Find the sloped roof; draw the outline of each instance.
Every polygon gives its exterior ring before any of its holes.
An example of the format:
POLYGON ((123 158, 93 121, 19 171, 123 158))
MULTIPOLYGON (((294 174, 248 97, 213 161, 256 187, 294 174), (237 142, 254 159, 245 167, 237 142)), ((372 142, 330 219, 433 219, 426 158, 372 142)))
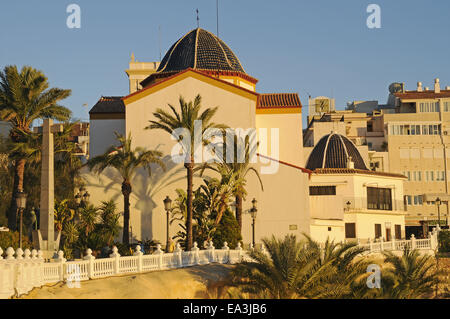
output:
POLYGON ((298 107, 302 107, 300 99, 297 93, 270 93, 266 94, 260 94, 258 98, 257 107, 260 108, 269 108, 298 107))
POLYGON ((99 100, 92 108, 89 112, 89 114, 113 113, 125 113, 125 105, 122 100, 122 96, 110 96, 108 97, 102 96, 99 100))

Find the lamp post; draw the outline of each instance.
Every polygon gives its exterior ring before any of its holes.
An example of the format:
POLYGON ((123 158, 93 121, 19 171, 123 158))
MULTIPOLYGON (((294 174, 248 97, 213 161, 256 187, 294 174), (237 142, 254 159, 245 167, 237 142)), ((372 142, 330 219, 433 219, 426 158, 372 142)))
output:
POLYGON ((346 202, 347 210, 348 211, 350 211, 351 203, 352 202, 348 201, 346 202))
POLYGON ((166 197, 163 202, 164 202, 164 207, 166 211, 166 251, 169 252, 169 214, 172 209, 171 204, 172 206, 172 200, 168 197, 170 196, 166 196, 166 197))
POLYGON ((255 245, 255 223, 257 215, 257 200, 254 198, 252 201, 252 209, 251 207, 250 212, 252 219, 252 240, 253 248, 255 245))
POLYGON ((23 213, 26 206, 26 194, 22 191, 21 191, 17 193, 16 198, 16 202, 19 212, 20 216, 19 243, 19 247, 22 248, 23 225, 23 213))
POLYGON ((438 213, 438 228, 440 228, 440 210, 441 200, 438 196, 438 198, 436 198, 436 202, 438 213))

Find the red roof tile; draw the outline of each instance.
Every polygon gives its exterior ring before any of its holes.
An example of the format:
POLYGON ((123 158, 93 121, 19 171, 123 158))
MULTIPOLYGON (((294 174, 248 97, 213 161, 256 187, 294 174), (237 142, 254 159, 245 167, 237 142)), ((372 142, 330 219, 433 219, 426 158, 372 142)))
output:
POLYGON ((302 106, 300 99, 297 93, 272 93, 268 94, 260 94, 258 98, 257 108, 288 108, 295 107, 297 108, 302 106))
POLYGON ((429 90, 427 91, 420 92, 416 91, 407 91, 404 93, 398 92, 400 93, 394 93, 394 94, 397 98, 404 99, 431 99, 446 98, 450 98, 450 90, 441 90, 440 93, 435 93, 434 90, 429 90))

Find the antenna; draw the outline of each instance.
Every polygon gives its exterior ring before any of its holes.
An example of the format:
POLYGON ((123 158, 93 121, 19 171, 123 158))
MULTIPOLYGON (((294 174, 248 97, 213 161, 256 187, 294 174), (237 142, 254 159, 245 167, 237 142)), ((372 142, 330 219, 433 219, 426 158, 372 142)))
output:
POLYGON ((196 11, 197 17, 197 28, 199 28, 199 11, 197 7, 196 11))
POLYGON ((216 11, 217 27, 217 37, 219 37, 219 0, 216 0, 216 11))
POLYGON ((158 29, 158 34, 159 50, 159 62, 161 62, 161 26, 159 26, 158 29))

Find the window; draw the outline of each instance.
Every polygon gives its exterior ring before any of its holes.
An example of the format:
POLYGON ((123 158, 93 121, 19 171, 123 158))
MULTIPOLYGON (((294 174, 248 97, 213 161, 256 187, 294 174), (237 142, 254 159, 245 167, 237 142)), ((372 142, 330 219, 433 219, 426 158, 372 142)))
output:
POLYGON ((354 223, 345 223, 345 237, 348 238, 356 238, 356 224, 354 223))
POLYGON ((396 223, 395 228, 395 239, 399 239, 403 238, 401 236, 401 225, 397 225, 396 223))
POLYGON ((380 188, 368 187, 367 190, 367 208, 373 210, 392 210, 392 202, 391 189, 387 188, 380 188))
POLYGON ((336 195, 336 186, 310 186, 309 188, 311 197, 312 196, 321 196, 332 195, 336 195))
POLYGON ((425 103, 420 103, 420 112, 439 112, 439 103, 437 102, 423 102, 425 103))
POLYGON ((407 203, 407 205, 411 206, 412 204, 412 196, 410 195, 406 195, 407 203))
POLYGON ((423 203, 423 196, 421 195, 416 195, 413 197, 414 201, 414 205, 417 206, 422 205, 423 203))
POLYGON ((446 112, 450 111, 450 102, 444 102, 444 111, 446 112))
POLYGON ((332 231, 332 227, 328 227, 328 231, 332 231))
POLYGON ((375 224, 375 238, 379 238, 382 237, 382 231, 381 224, 375 224))
POLYGON ((436 174, 436 181, 445 181, 445 172, 443 171, 437 171, 436 174))

